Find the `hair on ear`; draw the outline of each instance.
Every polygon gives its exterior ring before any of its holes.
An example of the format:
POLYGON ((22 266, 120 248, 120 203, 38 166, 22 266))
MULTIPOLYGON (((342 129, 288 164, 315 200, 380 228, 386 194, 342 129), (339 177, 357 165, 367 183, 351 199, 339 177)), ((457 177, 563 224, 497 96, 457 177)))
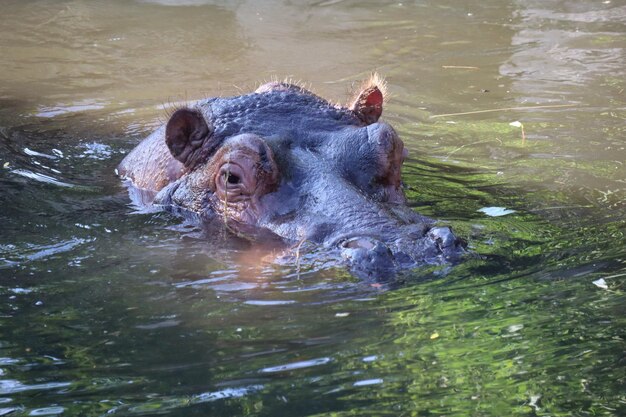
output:
POLYGON ((385 81, 378 73, 374 72, 367 80, 363 81, 357 93, 353 96, 349 108, 366 124, 371 124, 376 122, 381 116, 383 109, 383 103, 387 96, 387 86, 385 81))

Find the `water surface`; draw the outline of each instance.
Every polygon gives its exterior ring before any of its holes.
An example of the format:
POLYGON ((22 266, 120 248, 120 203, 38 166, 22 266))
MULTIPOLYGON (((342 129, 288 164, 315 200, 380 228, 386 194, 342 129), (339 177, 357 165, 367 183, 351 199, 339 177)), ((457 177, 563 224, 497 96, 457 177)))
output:
POLYGON ((332 1, 93 1, 7 0, 0 8, 0 415, 343 416, 620 416, 626 414, 625 298, 626 256, 626 93, 626 4, 621 1, 332 1), (208 240, 195 228, 166 213, 137 211, 113 171, 123 156, 166 117, 168 107, 208 96, 245 93, 266 79, 289 77, 309 83, 315 92, 340 103, 372 69, 386 75, 391 96, 383 117, 397 129, 412 154, 403 171, 408 197, 414 209, 453 227, 479 256, 452 268, 422 268, 402 274, 393 285, 364 283, 308 254, 302 265, 267 263, 262 247, 253 249, 225 235, 208 240))

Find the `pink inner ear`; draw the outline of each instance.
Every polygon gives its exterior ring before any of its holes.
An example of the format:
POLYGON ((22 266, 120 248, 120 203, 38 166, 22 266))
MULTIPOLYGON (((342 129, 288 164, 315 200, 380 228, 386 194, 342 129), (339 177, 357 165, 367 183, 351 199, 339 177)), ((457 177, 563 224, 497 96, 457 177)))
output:
POLYGON ((367 97, 365 104, 367 106, 382 106, 383 102, 383 95, 381 91, 377 88, 375 88, 367 97))
POLYGON ((368 125, 377 122, 382 113, 384 96, 381 90, 376 86, 372 86, 362 91, 355 100, 351 107, 350 107, 363 122, 368 125))

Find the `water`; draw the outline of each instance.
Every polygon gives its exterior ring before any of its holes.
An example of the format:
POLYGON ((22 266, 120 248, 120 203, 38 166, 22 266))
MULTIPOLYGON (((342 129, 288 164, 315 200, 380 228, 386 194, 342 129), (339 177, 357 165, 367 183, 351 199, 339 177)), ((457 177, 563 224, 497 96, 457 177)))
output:
POLYGON ((626 4, 622 1, 427 1, 411 2, 315 1, 7 1, 1 3, 0 29, 0 415, 357 416, 619 416, 626 414, 625 298, 626 244, 626 104, 626 4), (201 239, 196 229, 167 214, 136 211, 112 170, 137 142, 167 117, 164 105, 250 90, 267 78, 289 76, 310 82, 317 94, 344 102, 351 85, 375 69, 386 75, 392 97, 383 117, 397 128, 412 155, 403 172, 411 204, 420 212, 452 225, 479 257, 447 270, 423 269, 404 273, 392 287, 363 284, 341 269, 307 260, 299 272, 296 265, 270 263, 263 248, 249 249, 231 238, 201 239), (438 116, 496 109, 483 113, 438 116))

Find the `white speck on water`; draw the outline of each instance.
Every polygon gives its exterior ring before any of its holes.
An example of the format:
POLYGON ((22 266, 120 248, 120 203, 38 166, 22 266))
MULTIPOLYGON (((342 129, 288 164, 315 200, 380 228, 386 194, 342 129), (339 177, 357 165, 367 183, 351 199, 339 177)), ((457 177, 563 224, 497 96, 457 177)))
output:
POLYGON ((383 379, 379 378, 374 378, 376 379, 371 379, 358 381, 353 384, 353 386, 357 387, 364 386, 383 384, 383 379))
POLYGON ((543 396, 539 395, 530 395, 529 402, 529 404, 528 405, 536 410, 539 410, 540 408, 537 403, 541 398, 543 396))
POLYGON ((263 385, 252 385, 247 387, 231 388, 227 388, 223 390, 203 393, 195 395, 191 398, 191 404, 209 402, 221 399, 232 398, 238 398, 243 397, 248 394, 254 392, 259 391, 263 389, 263 385))
POLYGON ((10 171, 12 173, 27 178, 32 179, 36 181, 54 185, 62 187, 75 187, 75 185, 61 181, 51 176, 30 171, 31 170, 19 169, 15 169, 10 171))
POLYGON ((27 294, 32 292, 34 290, 30 289, 17 287, 9 290, 15 294, 27 294))
POLYGON ((253 289, 258 287, 258 285, 254 283, 236 282, 231 282, 233 283, 228 283, 213 285, 210 287, 216 291, 230 292, 243 291, 253 289))
POLYGON ((503 207, 484 207, 478 210, 478 211, 483 213, 491 217, 498 217, 514 213, 516 212, 515 210, 507 209, 503 207))
POLYGON ((248 300, 243 303, 248 305, 263 306, 274 306, 287 305, 296 303, 296 301, 294 300, 248 300))
POLYGON ((44 106, 37 108, 38 113, 34 114, 38 117, 47 118, 52 118, 63 114, 83 112, 93 110, 100 110, 105 108, 105 103, 94 102, 87 100, 76 102, 68 105, 62 104, 55 106, 48 107, 44 106))
POLYGON ((608 289, 608 286, 604 278, 600 278, 600 279, 593 281, 592 283, 598 287, 606 290, 608 289))
POLYGON ((30 156, 43 157, 43 158, 52 159, 57 159, 57 156, 47 154, 32 150, 27 147, 23 148, 24 153, 30 156))
POLYGON ((310 360, 302 361, 286 364, 270 367, 264 368, 259 371, 265 373, 273 373, 278 372, 289 371, 316 366, 323 365, 331 362, 331 359, 327 357, 322 357, 324 358, 319 358, 310 360))
POLYGON ((113 152, 110 146, 103 144, 93 142, 84 144, 83 147, 86 150, 81 154, 77 156, 83 158, 88 158, 98 160, 105 160, 110 158, 113 152))
POLYGON ((57 415, 62 414, 65 410, 65 408, 61 407, 46 407, 44 408, 34 409, 30 411, 29 416, 44 416, 57 415))

